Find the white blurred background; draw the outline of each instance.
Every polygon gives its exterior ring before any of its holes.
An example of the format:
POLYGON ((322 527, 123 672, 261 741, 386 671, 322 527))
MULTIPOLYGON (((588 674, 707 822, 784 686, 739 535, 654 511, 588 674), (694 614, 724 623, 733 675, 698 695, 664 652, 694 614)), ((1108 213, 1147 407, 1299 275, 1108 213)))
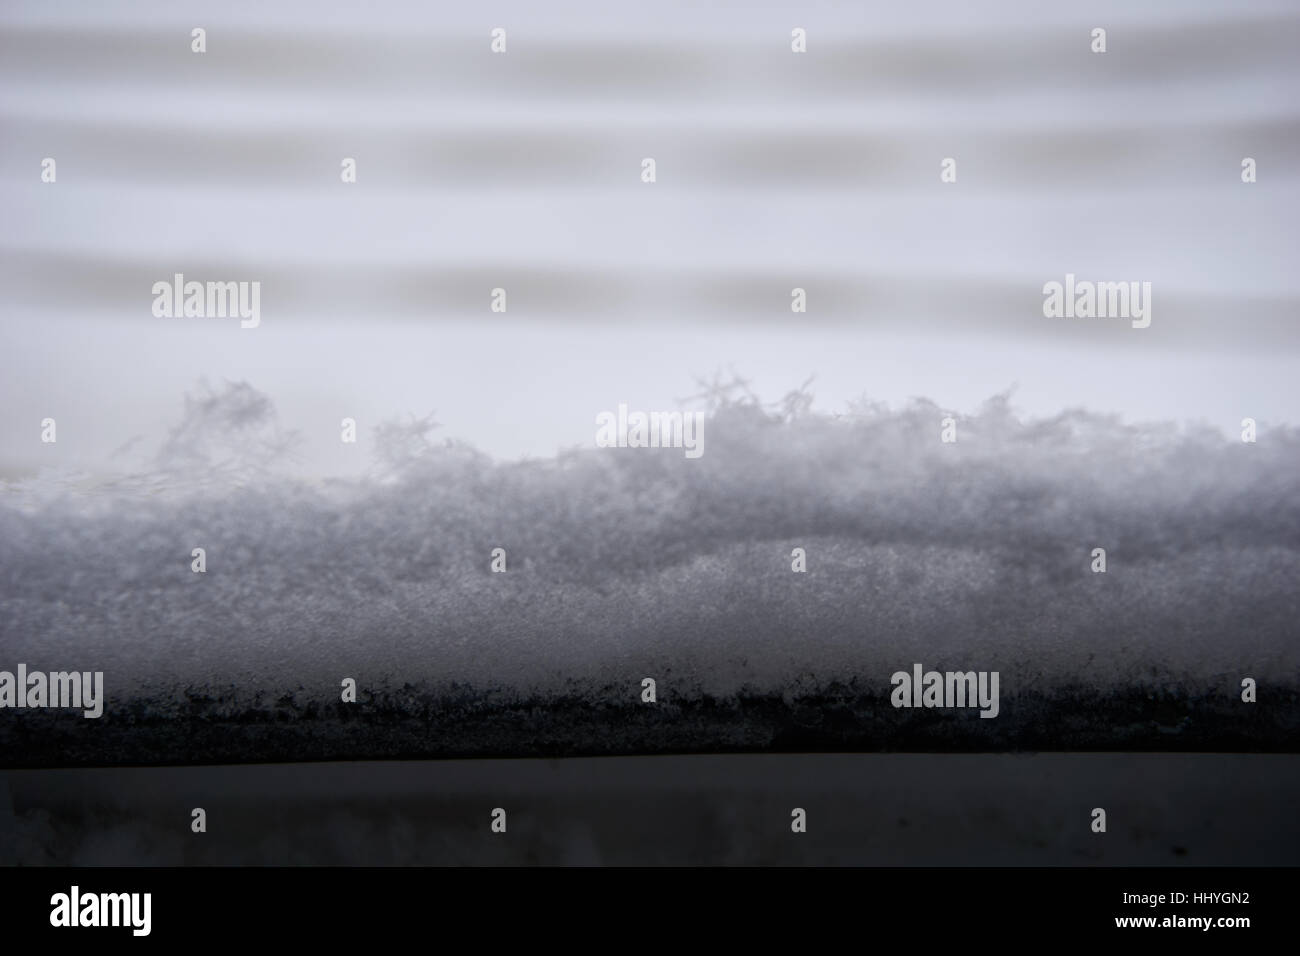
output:
POLYGON ((52 464, 108 470, 121 446, 154 449, 198 380, 246 380, 273 400, 283 426, 303 436, 297 467, 313 475, 359 471, 370 425, 434 411, 444 433, 500 457, 549 456, 562 446, 593 444, 595 414, 618 404, 667 409, 697 390, 696 377, 732 368, 772 399, 813 375, 818 407, 832 411, 861 396, 896 403, 921 395, 960 412, 1013 385, 1015 406, 1033 416, 1078 406, 1135 419, 1199 420, 1232 432, 1243 417, 1294 424, 1300 321, 1295 275, 1300 184, 1300 11, 1292 1, 1041 3, 598 3, 26 2, 9 1, 0 22, 0 477, 52 464), (237 320, 153 318, 151 285, 179 271, 189 279, 262 281, 262 327, 241 331, 237 320), (1152 282, 1152 327, 1134 331, 1125 320, 1043 318, 1041 286, 1070 272, 1083 279, 1152 282), (342 416, 361 423, 361 449, 338 442, 342 416), (39 421, 57 418, 59 444, 41 444, 39 421), (1090 29, 1107 28, 1109 53, 1090 53, 1090 29), (790 288, 807 289, 808 313, 790 313, 790 288), (357 158, 358 183, 340 183, 341 158, 357 158), (492 288, 508 289, 508 314, 489 311, 492 288), (489 52, 491 28, 507 29, 508 53, 489 52), (790 53, 791 28, 808 30, 808 53, 790 53), (190 53, 190 28, 207 29, 207 53, 190 53), (40 183, 41 159, 57 159, 58 184, 40 183), (940 160, 957 159, 958 183, 939 182, 940 160), (1243 156, 1258 160, 1258 183, 1239 181, 1243 156), (640 161, 655 157, 659 181, 642 184, 640 161))

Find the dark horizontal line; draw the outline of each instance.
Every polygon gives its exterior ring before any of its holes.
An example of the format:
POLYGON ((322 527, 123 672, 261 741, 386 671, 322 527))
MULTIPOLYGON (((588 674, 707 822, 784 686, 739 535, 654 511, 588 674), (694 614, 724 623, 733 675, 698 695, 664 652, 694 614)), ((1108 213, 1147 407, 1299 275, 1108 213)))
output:
POLYGON ((799 130, 774 125, 770 130, 663 126, 605 129, 592 125, 546 129, 438 129, 436 119, 416 117, 383 130, 295 124, 290 116, 274 127, 183 127, 158 123, 54 120, 6 116, 3 155, 55 156, 85 183, 128 182, 160 189, 203 184, 245 188, 338 186, 340 157, 357 157, 363 183, 392 188, 441 187, 535 189, 563 187, 673 190, 695 186, 742 188, 760 183, 794 188, 894 188, 925 184, 939 190, 939 161, 948 155, 960 159, 962 183, 1019 190, 1040 185, 1130 187, 1132 176, 1158 170, 1162 188, 1221 182, 1238 187, 1241 156, 1268 156, 1269 176, 1284 177, 1300 169, 1300 117, 1245 119, 1160 124, 1119 122, 1102 126, 964 130, 868 128, 799 130), (649 155, 658 161, 658 180, 652 188, 640 182, 641 160, 649 155))
POLYGON ((95 721, 61 711, 8 712, 0 724, 0 768, 194 765, 390 759, 623 756, 740 753, 830 753, 859 752, 969 753, 1050 751, 1296 753, 1300 714, 1295 705, 1297 688, 1271 687, 1275 705, 1246 705, 1230 694, 1177 693, 1133 687, 1093 691, 1077 688, 1024 692, 1001 700, 998 717, 981 718, 977 709, 893 708, 887 696, 819 695, 793 698, 777 693, 619 704, 595 697, 539 697, 492 705, 465 698, 404 706, 394 701, 256 710, 223 716, 204 698, 118 704, 95 721), (179 708, 189 715, 149 717, 150 712, 179 708))
POLYGON ((6 74, 40 69, 95 81, 128 77, 149 79, 165 69, 172 84, 221 82, 240 87, 368 88, 423 78, 459 93, 485 86, 499 90, 525 88, 532 95, 568 91, 605 97, 653 91, 693 97, 712 88, 734 87, 739 77, 824 95, 860 96, 865 93, 923 89, 952 91, 1015 89, 1028 77, 1049 88, 1084 78, 1093 89, 1143 78, 1200 78, 1220 72, 1250 70, 1271 62, 1291 67, 1300 36, 1300 20, 1292 15, 1117 26, 1110 29, 1110 51, 1102 58, 1089 51, 1091 22, 1024 29, 994 23, 984 32, 945 35, 900 33, 855 36, 845 30, 868 32, 864 19, 810 30, 808 54, 791 55, 788 29, 772 30, 769 43, 749 34, 739 39, 704 29, 690 40, 600 35, 587 40, 509 30, 509 53, 492 56, 487 27, 480 33, 433 31, 409 23, 402 32, 355 34, 298 28, 208 28, 208 52, 199 57, 189 51, 189 29, 164 30, 146 25, 83 28, 7 25, 0 34, 0 61, 6 74))
POLYGON ((1137 349, 1206 345, 1239 351, 1300 345, 1300 297, 1288 296, 1200 294, 1153 285, 1156 306, 1150 327, 1136 331, 1126 319, 1049 319, 1042 316, 1042 281, 1064 277, 1045 275, 1020 283, 1007 279, 955 279, 938 274, 912 277, 821 269, 814 274, 796 269, 640 270, 503 262, 499 267, 428 265, 271 264, 207 256, 121 257, 4 248, 0 268, 8 302, 74 315, 136 315, 170 329, 229 320, 238 331, 238 319, 153 318, 151 286, 180 272, 190 281, 260 281, 262 324, 323 320, 372 321, 391 318, 422 322, 479 317, 484 321, 574 321, 623 324, 634 314, 654 314, 662 322, 695 322, 856 326, 866 329, 969 331, 978 315, 980 335, 1010 335, 1123 345, 1137 349), (508 313, 491 313, 491 289, 507 289, 508 313), (791 313, 791 288, 806 289, 808 312, 791 313))

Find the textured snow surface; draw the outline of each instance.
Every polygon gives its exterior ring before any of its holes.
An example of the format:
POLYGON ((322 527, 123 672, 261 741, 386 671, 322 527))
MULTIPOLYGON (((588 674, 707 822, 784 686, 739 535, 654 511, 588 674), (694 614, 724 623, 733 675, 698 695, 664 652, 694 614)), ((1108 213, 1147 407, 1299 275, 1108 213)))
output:
POLYGON ((945 411, 922 400, 896 410, 865 403, 834 416, 813 412, 800 391, 768 405, 724 385, 705 398, 704 457, 689 461, 680 449, 577 449, 547 461, 496 462, 466 446, 439 441, 431 419, 383 426, 371 476, 356 482, 311 482, 292 476, 294 435, 281 433, 270 400, 244 383, 188 396, 183 414, 148 467, 113 477, 49 473, 6 486, 0 499, 0 668, 104 670, 109 712, 133 701, 162 714, 197 696, 235 710, 288 699, 295 708, 338 705, 341 678, 356 678, 363 702, 380 693, 390 708, 448 694, 546 701, 548 695, 588 695, 592 704, 636 704, 642 677, 654 677, 663 703, 752 695, 814 699, 832 685, 883 700, 898 669, 998 670, 1003 700, 1065 688, 1077 698, 1143 688, 1235 699, 1242 675, 1294 693, 1300 674, 1296 582, 1300 580, 1300 431, 1264 427, 1256 445, 1207 429, 1169 424, 1133 425, 1075 410, 1046 421, 1021 421, 1004 395, 957 419, 958 442, 939 441, 945 411), (1090 571, 1092 548, 1107 548, 1108 573, 1090 571), (808 573, 790 571, 794 547, 807 549, 808 573), (507 573, 489 571, 491 550, 506 549, 507 573), (189 568, 194 547, 206 548, 207 573, 189 568))

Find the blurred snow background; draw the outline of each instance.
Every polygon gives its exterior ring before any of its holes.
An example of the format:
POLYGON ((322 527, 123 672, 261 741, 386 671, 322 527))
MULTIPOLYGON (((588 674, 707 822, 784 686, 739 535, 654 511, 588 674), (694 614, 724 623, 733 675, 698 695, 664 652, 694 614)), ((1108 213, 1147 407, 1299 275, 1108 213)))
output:
POLYGON ((338 419, 356 417, 365 444, 379 421, 437 411, 447 433, 496 457, 543 456, 591 440, 593 415, 618 403, 669 409, 699 376, 734 364, 770 397, 815 373, 821 410, 837 411, 863 394, 898 405, 917 395, 965 412, 1014 384, 1019 408, 1039 417, 1077 406, 1134 420, 1294 423, 1299 308, 1294 276, 1300 173, 1300 16, 1291 0, 1057 3, 931 0, 903 5, 817 2, 491 3, 144 2, 129 4, 11 2, 0 8, 0 406, 0 473, 25 474, 52 462, 98 470, 125 441, 164 435, 180 396, 199 378, 254 382, 301 438, 296 466, 304 475, 358 474, 369 461, 337 441, 338 419), (150 285, 179 271, 191 278, 261 280, 264 323, 255 331, 217 320, 152 318, 150 285), (1041 286, 1069 272, 1088 279, 1153 282, 1153 326, 1138 332, 1121 321, 1044 319, 1041 286), (41 446, 37 422, 49 415, 60 421, 60 444, 41 446), (358 159, 358 184, 338 182, 342 157, 358 159), (489 30, 507 28, 508 54, 489 53, 489 30), (1241 157, 1258 159, 1259 183, 1240 183, 1241 157), (1110 30, 1106 55, 1088 51, 1094 26, 1110 30), (807 288, 809 312, 790 313, 790 288, 807 288), (509 313, 489 312, 489 291, 508 289, 509 313), (958 159, 958 183, 939 183, 939 161, 958 159), (38 181, 43 157, 58 159, 58 184, 38 181), (790 53, 792 27, 808 30, 809 53, 790 53), (657 184, 639 182, 642 157, 658 159, 657 184), (191 54, 189 30, 208 30, 208 53, 191 54))

